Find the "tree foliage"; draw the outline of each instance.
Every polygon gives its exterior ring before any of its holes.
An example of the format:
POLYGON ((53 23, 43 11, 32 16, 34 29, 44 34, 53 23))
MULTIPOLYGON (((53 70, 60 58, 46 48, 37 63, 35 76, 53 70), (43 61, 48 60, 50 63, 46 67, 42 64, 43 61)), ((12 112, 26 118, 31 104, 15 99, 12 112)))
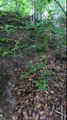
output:
MULTIPOLYGON (((66 13, 60 2, 57 1, 59 0, 0 0, 0 10, 5 10, 5 11, 9 10, 7 11, 19 12, 22 16, 27 15, 31 15, 29 14, 34 13, 36 18, 37 18, 37 16, 43 17, 42 16, 42 15, 48 5, 49 8, 49 4, 52 4, 54 2, 53 6, 56 6, 54 5, 55 3, 59 5, 59 6, 62 10, 64 13, 65 15, 66 13)), ((63 3, 63 0, 62 1, 63 3)))

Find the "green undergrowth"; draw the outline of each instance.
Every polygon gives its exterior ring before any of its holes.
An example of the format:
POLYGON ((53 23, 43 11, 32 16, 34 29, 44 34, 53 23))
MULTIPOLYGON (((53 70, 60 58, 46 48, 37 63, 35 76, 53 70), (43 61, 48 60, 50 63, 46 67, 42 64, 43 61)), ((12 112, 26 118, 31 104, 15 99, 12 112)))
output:
POLYGON ((44 55, 45 56, 41 56, 41 60, 34 63, 33 61, 29 61, 27 65, 26 64, 26 68, 25 71, 21 71, 20 76, 19 74, 19 78, 24 80, 27 79, 33 81, 34 84, 37 89, 43 91, 48 91, 49 82, 48 81, 46 76, 51 76, 55 74, 54 71, 51 70, 47 68, 47 65, 49 60, 48 56, 44 55))
MULTIPOLYGON (((53 50, 59 52, 61 48, 62 45, 65 45, 66 47, 66 33, 65 26, 63 29, 62 24, 63 24, 60 20, 61 24, 59 23, 60 26, 59 27, 55 27, 52 22, 47 20, 48 21, 44 20, 46 21, 42 21, 44 22, 42 23, 37 22, 36 24, 32 24, 31 22, 31 24, 27 24, 26 27, 27 30, 32 30, 32 35, 31 36, 32 38, 36 38, 36 44, 30 46, 34 49, 35 49, 36 52, 41 55, 42 54, 46 51, 50 51, 50 48, 53 52, 53 50)), ((55 22, 54 24, 56 24, 55 22)))
MULTIPOLYGON (((59 52, 61 50, 61 46, 64 45, 66 46, 66 42, 65 27, 64 29, 61 27, 58 28, 53 25, 53 23, 47 20, 43 21, 42 23, 38 22, 35 23, 37 24, 30 23, 29 25, 29 22, 27 23, 26 24, 24 27, 24 31, 30 31, 30 35, 25 38, 21 38, 21 40, 17 41, 12 40, 12 41, 8 38, 9 39, 4 38, 0 38, 0 57, 5 57, 10 55, 15 56, 23 55, 24 54, 28 54, 32 51, 36 51, 35 52, 39 54, 37 55, 42 55, 47 51, 53 50, 57 52, 59 52)), ((0 30, 1 28, 2 32, 6 32, 7 36, 10 36, 10 34, 15 32, 16 30, 18 34, 18 30, 23 27, 23 26, 7 24, 3 25, 5 26, 0 26, 0 30)), ((21 30, 22 32, 22 29, 21 30)))
POLYGON ((45 56, 43 61, 35 64, 34 66, 31 61, 30 65, 29 63, 25 72, 20 74, 20 79, 26 79, 27 78, 28 79, 30 75, 32 80, 33 80, 33 81, 35 85, 39 90, 43 90, 47 91, 48 89, 48 80, 46 80, 45 76, 47 73, 46 71, 46 74, 44 70, 46 67, 46 62, 48 61, 48 57, 46 56, 45 56), (32 74, 33 76, 35 74, 34 78, 32 79, 32 78, 32 74))
POLYGON ((11 50, 12 50, 15 44, 15 42, 11 40, 9 40, 5 38, 0 38, 0 57, 4 57, 11 54, 11 50))
POLYGON ((23 27, 21 26, 10 24, 6 24, 1 26, 0 27, 0 28, 2 32, 6 32, 7 35, 9 35, 9 34, 14 32, 17 31, 19 31, 17 30, 23 27))

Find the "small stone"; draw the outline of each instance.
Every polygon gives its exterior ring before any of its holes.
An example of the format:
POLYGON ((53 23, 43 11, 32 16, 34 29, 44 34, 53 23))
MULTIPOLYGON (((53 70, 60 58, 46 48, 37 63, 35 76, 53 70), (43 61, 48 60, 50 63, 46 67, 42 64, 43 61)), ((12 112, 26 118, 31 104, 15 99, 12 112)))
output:
POLYGON ((29 81, 32 81, 34 79, 30 78, 29 81))
POLYGON ((0 116, 1 117, 3 117, 1 113, 0 116))
POLYGON ((0 108, 0 113, 2 113, 2 110, 0 108))
POLYGON ((46 120, 45 114, 44 116, 43 114, 40 118, 40 120, 46 120))
POLYGON ((39 115, 38 113, 35 117, 35 120, 39 120, 39 115))
POLYGON ((4 115, 0 114, 0 120, 3 120, 3 116, 4 115))
POLYGON ((24 111, 23 114, 26 120, 28 119, 28 116, 26 111, 24 111))
POLYGON ((41 106, 41 104, 39 104, 35 107, 40 108, 41 106))
POLYGON ((44 111, 40 111, 40 113, 38 114, 43 115, 44 113, 44 111))
POLYGON ((12 85, 11 82, 9 82, 7 83, 11 86, 12 85))
POLYGON ((17 120, 18 117, 17 116, 13 116, 12 119, 13 120, 17 120))
POLYGON ((20 95, 21 94, 20 90, 18 93, 17 91, 17 95, 20 95))
POLYGON ((53 92, 55 91, 51 91, 51 94, 55 93, 53 92))

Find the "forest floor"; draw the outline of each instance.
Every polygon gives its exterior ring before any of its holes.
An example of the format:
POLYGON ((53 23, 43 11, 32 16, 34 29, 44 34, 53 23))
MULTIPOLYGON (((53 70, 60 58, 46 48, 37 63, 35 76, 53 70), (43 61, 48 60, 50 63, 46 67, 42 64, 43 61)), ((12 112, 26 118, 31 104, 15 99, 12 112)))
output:
MULTIPOLYGON (((0 84, 4 81, 4 85, 0 85, 0 116, 0 120, 66 120, 66 62, 65 60, 61 58, 57 58, 53 52, 49 50, 50 51, 44 52, 44 54, 43 55, 39 55, 36 51, 30 48, 31 45, 37 42, 35 37, 33 35, 33 31, 32 29, 28 30, 26 30, 23 28, 19 28, 15 31, 11 32, 7 31, 8 30, 7 27, 5 32, 3 28, 3 27, 5 24, 6 19, 2 20, 0 20, 0 38, 1 42, 6 39, 9 42, 6 44, 0 44, 0 47, 3 47, 3 49, 9 48, 13 48, 16 42, 17 44, 19 41, 23 41, 23 43, 27 46, 23 49, 23 53, 25 53, 21 56, 8 55, 5 57, 0 57, 0 84), (32 63, 32 67, 33 66, 37 63, 43 62, 45 58, 45 54, 48 58, 48 59, 46 63, 44 62, 46 65, 45 69, 44 67, 31 74, 30 74, 25 78, 20 78, 20 74, 27 72, 27 65, 31 63, 32 63), (40 90, 35 86, 34 81, 35 80, 38 78, 38 74, 44 72, 45 72, 45 78, 48 82, 48 91, 40 90)), ((18 49, 16 50, 20 52, 20 50, 18 49)), ((24 25, 23 21, 22 24, 24 25)))

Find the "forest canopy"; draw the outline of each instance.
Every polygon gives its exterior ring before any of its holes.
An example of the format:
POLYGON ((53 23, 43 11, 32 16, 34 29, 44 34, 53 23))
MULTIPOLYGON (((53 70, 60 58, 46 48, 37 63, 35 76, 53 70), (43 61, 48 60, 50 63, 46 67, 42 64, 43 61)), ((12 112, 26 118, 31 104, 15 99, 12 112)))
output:
POLYGON ((57 7, 59 6, 60 7, 59 10, 61 7, 62 10, 59 11, 62 12, 63 9, 64 14, 65 12, 66 14, 65 10, 66 12, 66 0, 0 0, 0 10, 8 11, 17 12, 21 14, 22 16, 29 15, 33 14, 35 11, 38 16, 39 14, 42 15, 46 9, 46 11, 52 10, 56 10, 57 12, 57 7))

